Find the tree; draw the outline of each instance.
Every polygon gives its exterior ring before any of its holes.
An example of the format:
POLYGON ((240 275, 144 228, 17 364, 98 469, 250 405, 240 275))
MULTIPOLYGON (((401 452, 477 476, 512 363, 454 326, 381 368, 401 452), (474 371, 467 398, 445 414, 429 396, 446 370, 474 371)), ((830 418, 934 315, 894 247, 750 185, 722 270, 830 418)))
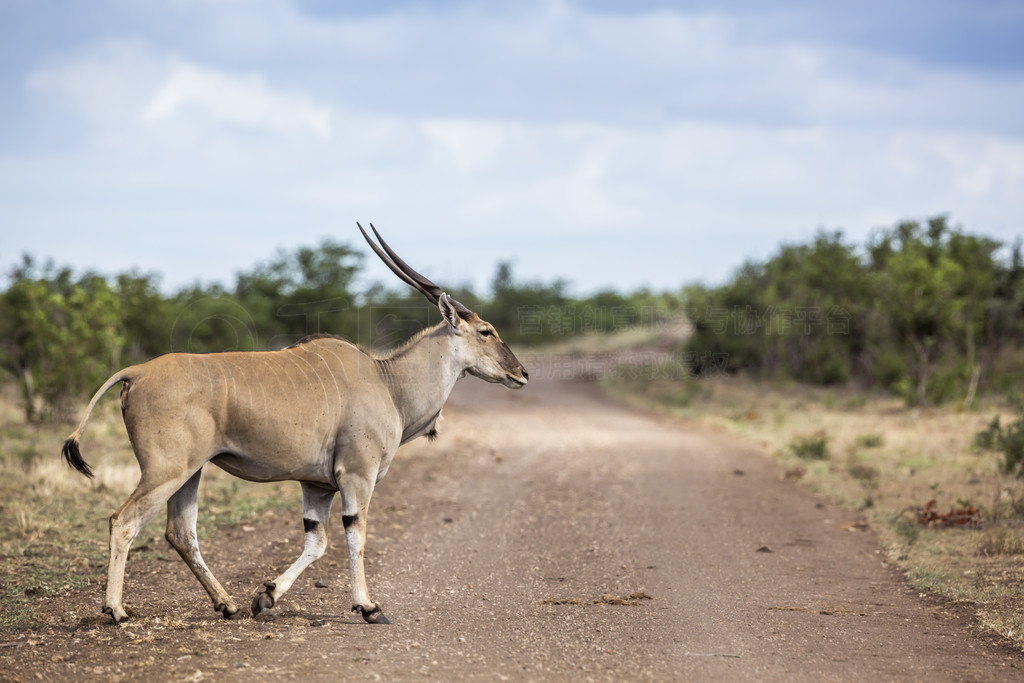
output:
POLYGON ((492 297, 480 313, 499 330, 503 339, 510 343, 538 343, 549 340, 553 337, 577 334, 585 329, 580 316, 582 307, 575 305, 565 291, 569 284, 563 280, 555 280, 551 285, 539 282, 521 283, 516 281, 511 264, 506 261, 498 264, 492 283, 492 297))
POLYGON ((1001 324, 1010 321, 996 319, 1001 313, 1002 304, 999 300, 999 285, 1006 279, 1008 269, 995 258, 1002 243, 987 238, 964 234, 957 231, 951 234, 948 241, 948 249, 952 260, 959 265, 961 275, 955 295, 960 301, 956 327, 960 340, 959 349, 968 379, 963 404, 968 410, 972 405, 983 376, 990 368, 1003 341, 1002 336, 1011 330, 1001 324))
POLYGON ((866 373, 864 357, 871 293, 866 271, 855 247, 844 242, 841 232, 819 232, 812 243, 803 245, 785 245, 765 263, 748 262, 741 267, 730 282, 717 288, 695 286, 686 290, 687 304, 694 332, 687 345, 688 352, 697 358, 721 358, 727 371, 744 371, 760 377, 785 376, 816 384, 837 384, 866 373))
POLYGON ((123 339, 119 332, 120 301, 116 293, 103 278, 89 273, 76 280, 69 268, 58 270, 50 263, 40 273, 31 258, 26 256, 12 275, 12 282, 3 295, 4 331, 0 361, 19 383, 26 417, 29 421, 66 417, 69 401, 105 380, 119 357, 123 339))
POLYGON ((123 358, 116 359, 114 364, 119 366, 144 361, 172 350, 171 340, 173 318, 169 309, 169 300, 159 290, 159 276, 152 274, 144 274, 134 270, 115 276, 114 287, 119 299, 120 320, 119 331, 124 341, 123 358))
POLYGON ((891 385, 911 403, 918 405, 945 400, 959 394, 968 409, 1006 341, 1021 336, 1020 316, 1024 279, 1019 244, 1013 248, 1008 264, 998 257, 1003 244, 993 239, 968 234, 949 225, 946 216, 937 216, 924 223, 908 221, 877 234, 869 245, 871 263, 877 282, 878 300, 874 341, 881 355, 889 347, 902 357, 904 368, 890 373, 891 385))
POLYGON ((314 248, 303 247, 291 252, 279 251, 275 258, 254 268, 252 272, 239 274, 234 294, 269 348, 285 346, 308 334, 319 332, 328 332, 353 338, 357 333, 356 294, 350 289, 353 279, 362 266, 363 255, 346 245, 327 239, 314 248))

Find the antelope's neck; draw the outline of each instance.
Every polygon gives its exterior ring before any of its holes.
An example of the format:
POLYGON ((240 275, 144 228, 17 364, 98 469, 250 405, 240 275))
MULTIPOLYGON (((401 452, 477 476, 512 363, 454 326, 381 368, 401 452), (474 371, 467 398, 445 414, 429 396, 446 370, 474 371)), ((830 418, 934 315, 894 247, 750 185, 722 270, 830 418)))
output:
POLYGON ((403 423, 402 443, 432 432, 443 407, 464 369, 459 364, 456 357, 453 336, 447 332, 447 324, 443 323, 437 327, 428 331, 391 357, 378 362, 403 423))

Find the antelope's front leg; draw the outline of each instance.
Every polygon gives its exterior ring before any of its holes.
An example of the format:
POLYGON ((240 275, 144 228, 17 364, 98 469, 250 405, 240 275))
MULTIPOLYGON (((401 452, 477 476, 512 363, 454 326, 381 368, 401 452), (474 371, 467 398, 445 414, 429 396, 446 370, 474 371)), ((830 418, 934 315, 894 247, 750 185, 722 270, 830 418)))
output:
POLYGON ((341 484, 341 490, 343 501, 343 521, 348 549, 353 601, 353 611, 359 612, 367 623, 384 624, 392 623, 383 613, 379 605, 370 599, 365 578, 364 563, 364 552, 367 520, 366 516, 373 487, 373 480, 348 476, 341 484))
POLYGON ((286 571, 271 582, 264 582, 264 588, 254 596, 251 606, 253 616, 273 607, 290 588, 301 573, 311 564, 324 555, 327 547, 327 536, 326 525, 329 517, 334 491, 322 488, 312 484, 302 483, 303 503, 304 550, 301 555, 286 571))

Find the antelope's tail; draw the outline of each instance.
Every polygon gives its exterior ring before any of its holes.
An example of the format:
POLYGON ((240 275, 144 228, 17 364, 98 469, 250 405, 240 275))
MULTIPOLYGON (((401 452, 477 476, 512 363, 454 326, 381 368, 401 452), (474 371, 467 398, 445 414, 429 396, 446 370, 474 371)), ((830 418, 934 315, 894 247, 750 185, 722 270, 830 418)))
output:
POLYGON ((120 371, 108 379, 93 396, 87 408, 85 415, 77 428, 65 441, 62 448, 62 454, 68 465, 89 478, 94 477, 92 468, 83 458, 80 451, 79 440, 87 422, 95 406, 104 393, 117 383, 129 380, 135 375, 134 368, 127 368, 120 371))

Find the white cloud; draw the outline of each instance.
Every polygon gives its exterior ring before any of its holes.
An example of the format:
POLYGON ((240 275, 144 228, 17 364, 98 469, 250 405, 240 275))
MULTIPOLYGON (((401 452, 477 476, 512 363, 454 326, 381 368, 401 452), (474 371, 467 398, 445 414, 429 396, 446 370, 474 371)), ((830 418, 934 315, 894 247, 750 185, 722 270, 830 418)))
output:
POLYGON ((119 126, 136 119, 154 85, 166 71, 161 61, 145 43, 139 41, 115 40, 108 41, 56 57, 51 57, 27 75, 25 83, 29 92, 57 98, 67 109, 84 117, 97 126, 119 126))
POLYGON ((429 144, 436 149, 443 161, 452 161, 459 169, 470 171, 492 164, 495 160, 508 153, 508 147, 522 140, 527 134, 527 127, 521 124, 496 121, 462 119, 458 120, 444 119, 428 119, 419 123, 418 127, 429 144))
POLYGON ((141 124, 152 126, 171 123, 184 123, 199 129, 222 127, 267 132, 282 136, 310 134, 322 140, 330 138, 333 133, 331 108, 302 93, 273 86, 258 72, 239 74, 189 61, 137 41, 109 41, 50 62, 32 72, 25 81, 30 91, 56 96, 93 123, 101 135, 115 131, 120 136, 141 124))
POLYGON ((284 134, 311 132, 323 140, 331 136, 331 109, 304 95, 287 92, 269 86, 260 74, 250 74, 239 76, 175 59, 169 73, 143 111, 143 119, 148 123, 157 123, 194 113, 207 123, 232 125, 284 134))

